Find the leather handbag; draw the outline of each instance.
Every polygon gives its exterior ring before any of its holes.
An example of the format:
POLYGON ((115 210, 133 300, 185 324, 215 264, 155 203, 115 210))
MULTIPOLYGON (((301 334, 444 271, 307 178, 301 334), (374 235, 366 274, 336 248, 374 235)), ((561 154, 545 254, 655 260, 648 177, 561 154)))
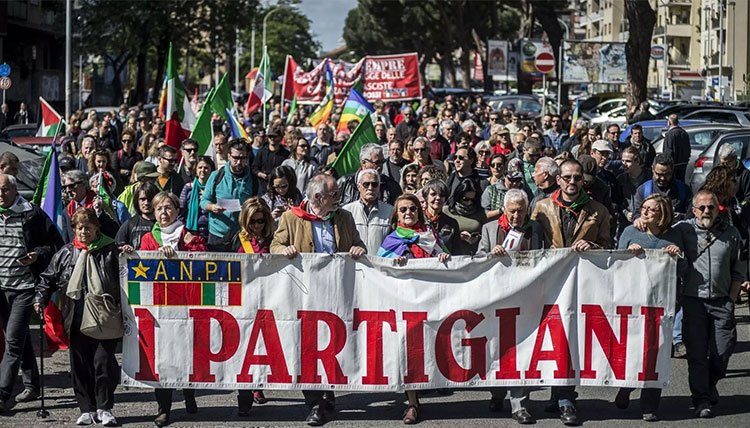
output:
POLYGON ((99 295, 92 293, 87 293, 84 299, 84 305, 82 319, 80 329, 81 333, 92 338, 100 340, 117 339, 123 336, 123 329, 122 312, 121 307, 112 295, 106 293, 99 295))

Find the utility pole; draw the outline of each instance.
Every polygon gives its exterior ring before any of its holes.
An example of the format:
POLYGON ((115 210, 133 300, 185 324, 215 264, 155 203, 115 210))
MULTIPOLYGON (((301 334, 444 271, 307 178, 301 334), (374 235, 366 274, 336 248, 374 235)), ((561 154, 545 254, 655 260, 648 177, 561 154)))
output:
MULTIPOLYGON (((70 118, 71 114, 72 82, 72 0, 66 0, 66 25, 65 48, 65 115, 64 120, 67 122, 70 118)), ((42 122, 40 117, 39 122, 42 122)))
POLYGON ((255 68, 255 35, 256 33, 255 26, 253 23, 251 33, 251 70, 255 68))
POLYGON ((732 36, 733 48, 731 52, 732 54, 731 60, 732 66, 731 94, 731 99, 736 102, 736 66, 735 61, 736 39, 736 24, 735 17, 736 13, 735 9, 736 5, 736 1, 730 1, 729 4, 732 8, 732 36))
MULTIPOLYGON (((558 76, 557 83, 558 87, 557 96, 557 113, 562 115, 561 106, 562 89, 563 77, 563 49, 565 41, 570 39, 569 27, 562 19, 558 18, 558 22, 565 28, 565 40, 561 41, 559 49, 558 58, 558 76)), ((545 102, 546 105, 546 99, 545 102)))
POLYGON ((720 27, 719 30, 719 88, 720 102, 724 104, 724 95, 723 72, 724 44, 724 16, 725 0, 719 0, 719 23, 720 27))
POLYGON ((235 29, 236 40, 235 41, 235 91, 239 92, 240 88, 239 87, 239 74, 240 70, 239 63, 241 51, 241 46, 239 38, 239 30, 237 26, 235 29))

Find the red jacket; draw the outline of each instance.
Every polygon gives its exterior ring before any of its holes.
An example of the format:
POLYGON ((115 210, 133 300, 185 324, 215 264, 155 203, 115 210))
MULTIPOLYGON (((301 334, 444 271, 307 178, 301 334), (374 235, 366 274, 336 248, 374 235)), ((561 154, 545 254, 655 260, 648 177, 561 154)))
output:
MULTIPOLYGON (((193 233, 193 238, 189 243, 185 244, 184 239, 187 230, 185 227, 182 232, 178 246, 178 251, 197 252, 207 252, 208 250, 205 240, 202 236, 193 233)), ((147 234, 143 236, 139 250, 150 251, 158 251, 160 247, 150 231, 147 234)))

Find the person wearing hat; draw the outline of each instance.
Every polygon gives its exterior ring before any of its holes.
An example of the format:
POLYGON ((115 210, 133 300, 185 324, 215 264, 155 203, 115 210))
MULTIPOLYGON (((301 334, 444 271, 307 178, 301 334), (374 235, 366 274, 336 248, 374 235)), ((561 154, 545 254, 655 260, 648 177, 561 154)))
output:
POLYGON ((523 164, 520 158, 513 158, 508 161, 503 179, 497 181, 493 184, 488 186, 483 192, 481 198, 481 205, 484 210, 488 220, 496 220, 502 213, 504 202, 504 195, 511 189, 522 189, 527 195, 527 197, 531 195, 531 191, 526 185, 524 179, 523 164))
POLYGON ((250 153, 251 170, 253 175, 259 179, 260 189, 261 194, 265 194, 268 183, 268 176, 273 169, 281 165, 290 155, 289 151, 281 145, 282 135, 280 127, 273 126, 267 131, 268 140, 268 144, 259 151, 257 156, 253 159, 250 153))
POLYGON ((136 188, 139 184, 147 182, 154 183, 159 174, 155 165, 147 161, 138 161, 133 168, 134 174, 131 180, 131 184, 127 185, 124 189, 122 193, 118 196, 118 200, 124 204, 131 216, 138 215, 134 205, 134 193, 136 188))
POLYGON ((147 134, 151 131, 151 121, 149 115, 144 111, 140 111, 137 117, 138 128, 136 134, 139 144, 143 136, 147 134))
POLYGON ((596 162, 596 177, 603 181, 609 189, 611 204, 610 214, 613 215, 612 219, 615 220, 614 213, 619 211, 623 204, 622 190, 616 177, 607 167, 612 159, 613 150, 606 140, 600 139, 595 141, 592 145, 591 155, 596 162))
POLYGON ((514 149, 512 142, 511 144, 510 132, 507 127, 500 125, 493 125, 493 129, 492 136, 489 140, 490 145, 492 146, 492 150, 494 154, 502 154, 508 156, 514 149))
POLYGON ((613 211, 610 191, 606 183, 597 176, 597 163, 596 159, 589 155, 581 155, 577 158, 583 169, 583 190, 593 199, 605 206, 610 214, 612 216, 613 211))

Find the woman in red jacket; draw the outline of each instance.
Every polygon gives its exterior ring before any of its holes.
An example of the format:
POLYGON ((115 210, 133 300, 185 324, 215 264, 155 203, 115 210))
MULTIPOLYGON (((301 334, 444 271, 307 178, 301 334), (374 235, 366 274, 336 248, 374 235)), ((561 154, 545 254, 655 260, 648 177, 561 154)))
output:
MULTIPOLYGON (((160 251, 165 257, 173 257, 176 251, 186 251, 193 252, 208 251, 204 238, 199 235, 190 233, 181 221, 177 220, 179 209, 179 199, 174 194, 167 192, 159 192, 152 200, 152 205, 154 210, 156 222, 151 231, 144 235, 141 241, 140 250, 149 251, 160 251)), ((158 405, 158 414, 154 421, 156 426, 161 427, 168 425, 171 408, 173 389, 157 388, 155 394, 158 405)), ((195 391, 191 389, 184 389, 185 407, 188 413, 197 413, 197 405, 195 399, 195 391)))

